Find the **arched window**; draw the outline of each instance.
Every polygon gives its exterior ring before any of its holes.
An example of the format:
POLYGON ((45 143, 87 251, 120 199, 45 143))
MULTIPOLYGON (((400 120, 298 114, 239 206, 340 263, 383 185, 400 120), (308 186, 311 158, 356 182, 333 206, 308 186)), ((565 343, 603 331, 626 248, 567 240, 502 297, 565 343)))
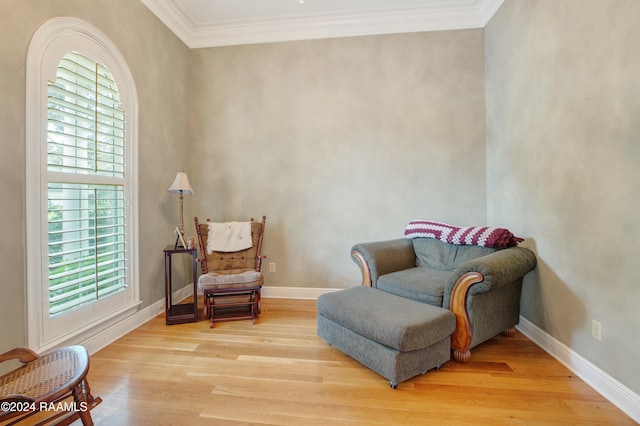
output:
POLYGON ((36 32, 30 43, 27 60, 27 181, 28 342, 30 347, 42 350, 70 340, 82 340, 81 333, 93 333, 98 328, 108 326, 134 310, 139 302, 137 270, 137 186, 135 169, 137 165, 137 97, 132 76, 123 57, 106 36, 86 22, 73 18, 56 18, 45 23, 36 32))

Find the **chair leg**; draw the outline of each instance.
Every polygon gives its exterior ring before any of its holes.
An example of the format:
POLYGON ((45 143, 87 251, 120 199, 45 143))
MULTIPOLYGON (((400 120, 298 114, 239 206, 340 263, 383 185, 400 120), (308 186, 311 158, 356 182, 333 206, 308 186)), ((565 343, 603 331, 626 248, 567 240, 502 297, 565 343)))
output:
POLYGON ((503 335, 507 337, 513 337, 516 333, 516 328, 514 327, 510 327, 502 332, 503 335))
POLYGON ((256 311, 256 316, 259 316, 261 313, 261 289, 260 287, 257 291, 256 300, 256 307, 257 307, 256 311))
POLYGON ((471 353, 468 349, 464 352, 457 350, 453 349, 453 358, 458 362, 463 363, 467 363, 469 362, 471 357, 471 353))
POLYGON ((93 426, 93 421, 91 416, 90 409, 93 408, 93 398, 90 393, 90 389, 88 383, 85 379, 72 390, 72 392, 78 413, 83 425, 86 426, 93 426))
POLYGON ((212 294, 212 296, 208 298, 209 313, 210 323, 210 328, 214 328, 214 321, 215 309, 214 305, 215 303, 215 299, 212 294))
POLYGON ((250 295, 250 313, 252 317, 253 324, 255 325, 256 321, 256 319, 259 315, 259 305, 260 295, 259 290, 257 290, 250 295))

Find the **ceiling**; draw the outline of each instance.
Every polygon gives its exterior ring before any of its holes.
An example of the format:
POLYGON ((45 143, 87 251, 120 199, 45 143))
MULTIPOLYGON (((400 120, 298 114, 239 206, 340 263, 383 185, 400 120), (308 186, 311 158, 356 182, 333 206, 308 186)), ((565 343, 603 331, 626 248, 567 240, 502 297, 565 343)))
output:
POLYGON ((192 48, 338 37, 458 29, 483 28, 505 0, 140 0, 186 44, 192 48))

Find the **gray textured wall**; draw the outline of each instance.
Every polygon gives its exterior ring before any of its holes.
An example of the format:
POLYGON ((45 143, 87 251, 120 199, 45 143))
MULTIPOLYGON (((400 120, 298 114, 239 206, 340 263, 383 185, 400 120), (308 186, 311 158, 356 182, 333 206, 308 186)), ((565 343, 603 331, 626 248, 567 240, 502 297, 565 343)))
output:
POLYGON ((485 29, 487 120, 488 219, 512 227, 530 237, 539 259, 538 271, 525 284, 522 300, 522 313, 527 319, 636 392, 640 392, 640 343, 636 337, 640 326, 637 304, 640 296, 636 270, 640 256, 640 220, 640 55, 640 2, 633 0, 567 0, 541 1, 507 0, 485 29), (591 319, 602 322, 603 337, 601 343, 591 337, 591 319))
POLYGON ((422 216, 465 225, 483 224, 486 219, 484 116, 483 30, 452 31, 334 39, 201 49, 192 51, 191 133, 193 153, 191 182, 200 192, 189 199, 193 213, 216 220, 229 220, 267 214, 267 227, 264 249, 268 261, 277 263, 277 273, 266 273, 266 285, 312 287, 348 287, 359 284, 359 271, 348 255, 355 242, 401 237, 408 221, 422 216))
POLYGON ((0 325, 0 352, 26 343, 25 304, 26 268, 25 225, 25 144, 30 142, 25 141, 25 72, 27 48, 32 34, 40 24, 53 17, 71 16, 86 20, 106 34, 117 46, 127 61, 136 83, 139 102, 139 166, 138 170, 140 197, 140 290, 143 307, 162 299, 164 295, 164 284, 162 248, 171 241, 171 227, 178 222, 178 202, 176 197, 166 192, 178 169, 189 167, 188 126, 189 49, 176 37, 140 2, 127 0, 0 0, 0 89, 3 99, 0 109, 0 135, 3 153, 0 157, 0 198, 4 203, 4 219, 1 226, 3 237, 0 243, 0 325))

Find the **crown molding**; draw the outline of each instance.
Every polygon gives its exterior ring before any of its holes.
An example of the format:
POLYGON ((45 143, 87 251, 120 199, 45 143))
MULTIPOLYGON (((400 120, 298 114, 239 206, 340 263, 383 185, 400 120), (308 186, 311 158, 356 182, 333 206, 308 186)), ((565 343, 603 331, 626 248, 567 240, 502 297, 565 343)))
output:
POLYGON ((481 1, 478 7, 478 9, 482 22, 482 27, 484 28, 495 14, 504 2, 504 0, 489 0, 485 1, 481 1))
POLYGON ((502 4, 504 0, 480 0, 459 2, 452 7, 437 6, 364 11, 339 14, 328 14, 308 16, 271 18, 256 20, 214 22, 198 25, 193 23, 173 0, 140 0, 150 10, 190 48, 197 48, 303 40, 372 35, 479 28, 483 28, 502 4))
POLYGON ((194 25, 184 13, 176 4, 173 0, 141 0, 141 2, 173 32, 177 36, 188 46, 191 47, 190 41, 193 37, 194 25))

